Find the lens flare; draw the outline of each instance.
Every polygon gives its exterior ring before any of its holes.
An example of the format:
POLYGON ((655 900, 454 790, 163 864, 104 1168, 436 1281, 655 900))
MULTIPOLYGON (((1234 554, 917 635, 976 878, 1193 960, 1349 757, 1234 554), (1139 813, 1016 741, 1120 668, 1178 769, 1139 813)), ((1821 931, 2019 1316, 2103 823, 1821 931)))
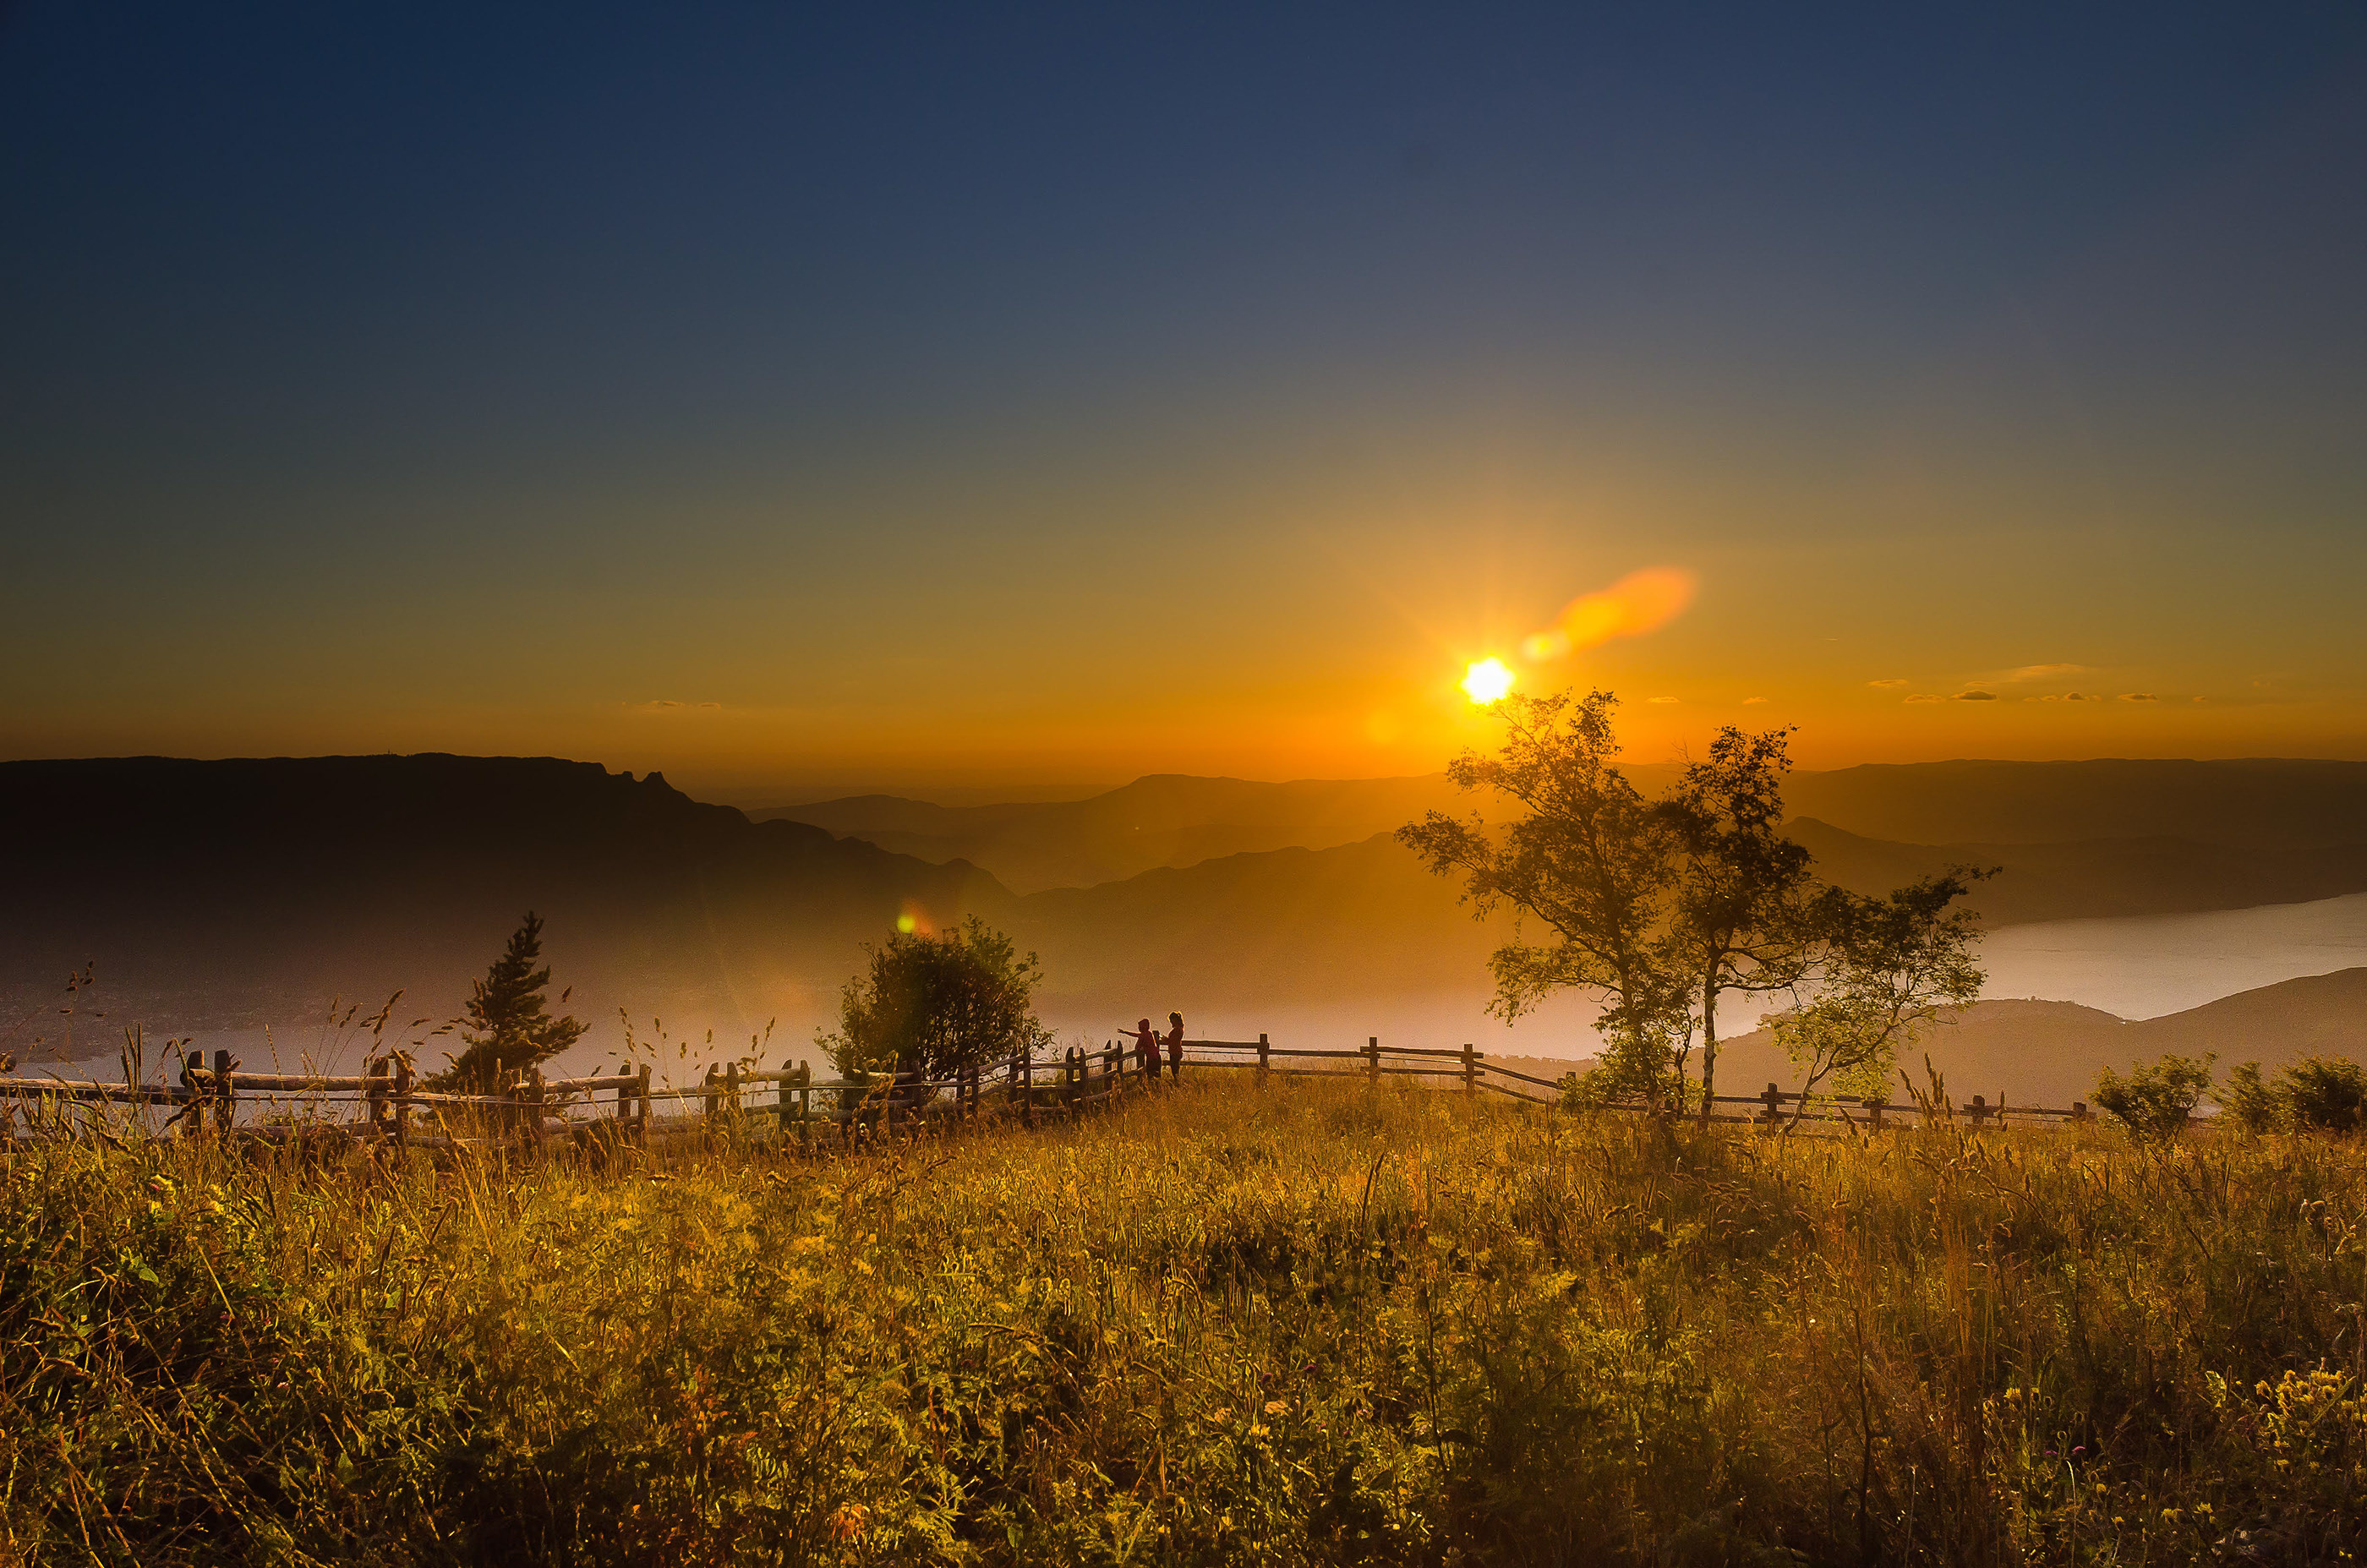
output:
POLYGON ((1507 695, 1514 683, 1514 674, 1499 658, 1491 657, 1469 664, 1460 686, 1472 703, 1482 705, 1491 705, 1507 695))
POLYGON ((1581 596, 1566 606, 1552 627, 1530 636, 1522 646, 1525 657, 1535 662, 1547 662, 1618 637, 1636 636, 1654 629, 1681 613, 1693 597, 1696 581, 1692 573, 1677 568, 1653 568, 1632 572, 1606 589, 1581 596))

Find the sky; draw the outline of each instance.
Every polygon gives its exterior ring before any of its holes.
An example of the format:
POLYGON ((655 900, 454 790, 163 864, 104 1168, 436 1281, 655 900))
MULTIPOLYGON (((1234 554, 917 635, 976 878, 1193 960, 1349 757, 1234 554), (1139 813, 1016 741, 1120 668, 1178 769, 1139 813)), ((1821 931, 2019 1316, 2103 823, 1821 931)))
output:
POLYGON ((1473 661, 1500 659, 1517 690, 1614 689, 1635 756, 1696 751, 1719 725, 1790 725, 1808 766, 1938 757, 2367 755, 2367 11, 2354 5, 1969 7, 76 6, 33 2, 0 16, 0 756, 457 751, 586 757, 753 806, 868 787, 953 797, 1057 793, 1163 771, 1274 778, 1426 773, 1491 730, 1460 685, 1473 661), (1682 588, 1601 637, 1555 637, 1569 605, 1637 581, 1682 588))

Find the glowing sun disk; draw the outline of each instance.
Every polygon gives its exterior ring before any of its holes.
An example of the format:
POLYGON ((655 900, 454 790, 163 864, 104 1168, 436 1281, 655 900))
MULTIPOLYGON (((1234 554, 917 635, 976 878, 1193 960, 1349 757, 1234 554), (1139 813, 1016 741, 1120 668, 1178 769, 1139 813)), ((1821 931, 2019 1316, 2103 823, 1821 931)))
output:
POLYGON ((1499 658, 1491 657, 1469 664, 1459 686, 1475 705, 1486 705, 1498 702, 1509 693, 1514 682, 1514 674, 1499 658))

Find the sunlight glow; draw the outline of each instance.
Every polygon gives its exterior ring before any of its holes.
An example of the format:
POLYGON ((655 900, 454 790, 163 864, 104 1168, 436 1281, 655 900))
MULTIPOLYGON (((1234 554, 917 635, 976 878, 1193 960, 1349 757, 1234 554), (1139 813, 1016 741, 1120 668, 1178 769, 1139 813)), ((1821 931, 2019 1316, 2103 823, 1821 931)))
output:
POLYGON ((1680 614, 1693 595, 1697 581, 1691 572, 1677 568, 1656 568, 1632 572, 1607 589, 1580 596, 1564 608, 1553 627, 1532 635, 1524 641, 1523 653, 1534 662, 1550 661, 1617 637, 1637 636, 1650 631, 1680 614))
POLYGON ((1488 705, 1499 701, 1510 692, 1514 682, 1514 674, 1499 658, 1491 657, 1469 664, 1460 685, 1474 705, 1488 705))

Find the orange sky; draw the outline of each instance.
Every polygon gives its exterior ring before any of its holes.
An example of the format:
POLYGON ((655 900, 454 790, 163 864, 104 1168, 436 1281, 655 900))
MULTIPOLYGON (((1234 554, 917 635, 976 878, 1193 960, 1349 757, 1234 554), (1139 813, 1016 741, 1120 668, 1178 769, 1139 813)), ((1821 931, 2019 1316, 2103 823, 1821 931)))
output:
POLYGON ((900 21, 875 11, 636 12, 572 17, 561 53, 536 18, 314 9, 300 27, 224 31, 198 13, 131 30, 74 7, 29 8, 0 54, 0 756, 449 750, 592 758, 751 805, 849 790, 1080 790, 1162 770, 1272 778, 1427 773, 1489 731, 1455 686, 1474 659, 1507 659, 1525 689, 1602 683, 1623 696, 1632 755, 1658 761, 1729 724, 1796 724, 1805 764, 1955 757, 2367 755, 2367 20, 2353 11, 1885 12, 1840 22, 1742 6, 1712 28, 1678 14, 1373 15, 1355 26, 1274 7, 900 21), (1688 574, 1691 601, 1651 628, 1548 647, 1571 603, 1649 570, 1688 574))

